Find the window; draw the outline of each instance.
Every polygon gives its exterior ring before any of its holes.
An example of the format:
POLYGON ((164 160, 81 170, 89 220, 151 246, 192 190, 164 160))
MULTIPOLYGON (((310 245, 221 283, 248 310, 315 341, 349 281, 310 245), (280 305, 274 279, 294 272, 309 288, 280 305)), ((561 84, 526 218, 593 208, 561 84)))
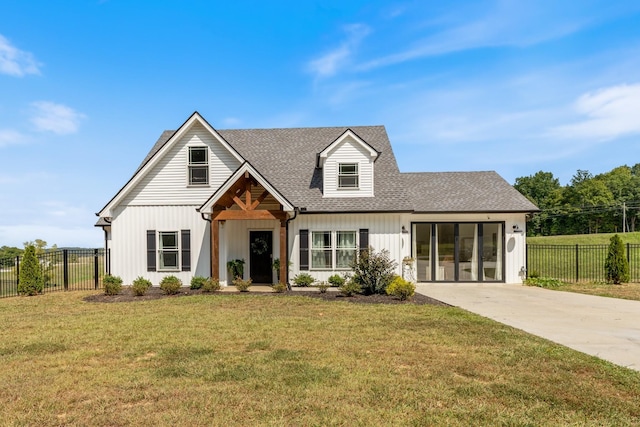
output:
POLYGON ((311 266, 312 269, 331 269, 333 265, 332 260, 332 232, 312 232, 312 236, 311 259, 312 259, 311 266))
POLYGON ((311 269, 348 269, 351 263, 357 256, 357 231, 339 231, 335 232, 325 231, 311 231, 311 269))
POLYGON ((356 231, 338 231, 337 234, 336 267, 339 268, 350 268, 352 262, 355 260, 357 251, 356 240, 356 231))
POLYGON ((178 232, 159 232, 159 270, 177 270, 179 265, 179 259, 178 236, 178 232))
POLYGON ((358 163, 339 163, 338 182, 338 188, 358 188, 359 184, 358 167, 358 163))
POLYGON ((206 147, 189 147, 188 171, 189 177, 189 185, 208 185, 208 173, 209 169, 208 162, 208 151, 206 147))

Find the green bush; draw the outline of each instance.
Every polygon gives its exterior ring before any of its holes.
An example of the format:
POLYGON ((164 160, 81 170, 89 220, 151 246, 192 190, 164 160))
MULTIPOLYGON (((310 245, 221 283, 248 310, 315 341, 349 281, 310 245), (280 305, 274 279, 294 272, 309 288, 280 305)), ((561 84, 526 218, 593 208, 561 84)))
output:
POLYGON ((387 286, 391 283, 395 275, 396 263, 390 259, 388 251, 384 250, 377 253, 371 248, 361 252, 358 258, 351 265, 354 273, 352 280, 361 286, 363 293, 368 294, 384 294, 387 286))
POLYGON ((318 282, 317 288, 318 288, 320 293, 326 293, 328 288, 330 287, 330 284, 327 282, 320 282, 319 284, 318 282))
POLYGON ((152 287, 152 283, 148 280, 140 276, 133 281, 132 286, 132 291, 135 296, 142 296, 152 287))
POLYGON ((43 291, 44 281, 41 267, 35 253, 35 247, 32 245, 27 245, 20 266, 18 293, 24 295, 37 295, 43 291))
POLYGON ((387 285, 386 292, 388 295, 392 295, 398 298, 403 301, 408 299, 414 296, 415 292, 415 285, 411 282, 404 280, 401 276, 396 276, 388 286, 387 285))
POLYGON ((198 276, 193 276, 191 280, 190 285, 190 289, 194 290, 201 289, 204 285, 208 279, 206 277, 198 276))
POLYGON ((299 287, 307 287, 311 285, 315 282, 315 280, 310 274, 306 273, 301 273, 297 275, 296 275, 293 280, 294 284, 299 287))
POLYGON ((334 274, 328 278, 328 282, 334 287, 338 287, 342 286, 345 282, 345 278, 342 276, 338 274, 334 274))
POLYGON ((530 277, 525 280, 525 285, 530 286, 535 286, 543 288, 554 289, 558 288, 563 285, 563 282, 559 280, 554 278, 542 277, 530 277))
POLYGON ((362 291, 361 285, 353 280, 354 279, 348 279, 343 285, 339 287, 339 291, 345 296, 349 297, 354 295, 356 294, 360 294, 362 291))
POLYGON ((272 287, 272 289, 277 293, 282 293, 286 291, 287 291, 287 285, 288 284, 280 282, 282 283, 273 284, 272 287))
POLYGON ((166 295, 170 295, 177 294, 182 286, 182 281, 177 277, 173 275, 168 275, 163 278, 160 283, 160 287, 166 295))
POLYGON ((248 292, 249 288, 252 284, 252 279, 243 280, 242 278, 238 277, 232 281, 233 285, 241 292, 248 292))
POLYGON ((216 292, 218 291, 222 288, 218 279, 210 278, 208 278, 204 283, 201 288, 203 292, 216 292))
POLYGON ((122 284, 123 282, 121 278, 117 276, 105 275, 103 281, 104 291, 105 295, 112 295, 110 296, 116 295, 120 293, 122 289, 122 284))
POLYGON ((611 237, 607 257, 605 263, 605 273, 607 282, 615 284, 620 284, 624 282, 628 282, 630 278, 629 273, 629 266, 625 255, 625 251, 623 243, 620 237, 616 234, 611 237))

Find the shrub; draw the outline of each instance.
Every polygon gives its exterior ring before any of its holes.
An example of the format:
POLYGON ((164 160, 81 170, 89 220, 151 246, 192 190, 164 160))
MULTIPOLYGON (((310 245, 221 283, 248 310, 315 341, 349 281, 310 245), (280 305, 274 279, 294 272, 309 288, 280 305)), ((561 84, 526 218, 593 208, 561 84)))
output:
POLYGON ((193 276, 191 280, 190 285, 190 289, 194 290, 201 289, 207 281, 208 280, 206 277, 198 276, 193 276))
POLYGON ((232 281, 233 285, 241 292, 248 292, 249 288, 252 284, 252 279, 243 280, 242 278, 238 277, 232 281))
POLYGON ((38 260, 35 253, 35 247, 32 245, 28 245, 25 250, 20 267, 18 290, 18 294, 31 295, 37 295, 43 291, 44 281, 42 271, 38 260))
POLYGON ((528 273, 528 278, 538 278, 540 277, 540 273, 536 270, 533 270, 528 273))
POLYGON ((563 285, 563 282, 559 280, 554 278, 542 277, 530 277, 525 280, 525 285, 530 286, 537 286, 537 287, 553 289, 558 288, 563 285))
POLYGON ((403 301, 408 299, 414 296, 415 292, 415 285, 411 282, 404 280, 401 276, 396 276, 388 286, 387 285, 386 292, 388 295, 392 295, 398 298, 403 301))
POLYGON ((339 287, 339 291, 345 296, 349 297, 362 292, 362 289, 360 284, 356 282, 352 279, 348 279, 343 285, 339 287))
POLYGON ((342 286, 345 282, 345 278, 341 276, 338 274, 334 274, 328 278, 328 282, 334 287, 338 287, 342 286))
POLYGON ((148 280, 140 276, 133 281, 132 286, 132 291, 135 296, 142 296, 152 287, 152 283, 148 280))
POLYGON ((281 283, 283 282, 275 284, 272 285, 272 289, 277 293, 282 293, 286 291, 287 289, 288 288, 286 283, 281 283))
POLYGON ((210 278, 209 277, 204 283, 201 288, 203 292, 216 292, 218 291, 222 288, 218 279, 210 278))
POLYGON ((296 286, 303 287, 307 287, 314 283, 316 281, 315 280, 310 274, 306 273, 300 273, 294 277, 293 281, 296 286))
POLYGON ((182 286, 182 281, 177 277, 173 275, 168 275, 163 278, 160 283, 160 287, 166 295, 172 295, 177 294, 182 286))
POLYGON ((103 279, 103 283, 105 295, 112 295, 110 296, 116 295, 120 293, 122 289, 122 284, 123 282, 121 278, 117 276, 105 275, 103 279))
POLYGON ((389 258, 389 252, 385 250, 377 253, 370 248, 361 252, 359 257, 351 264, 354 274, 352 280, 361 286, 363 293, 368 294, 384 294, 387 286, 391 283, 395 275, 396 263, 389 258))
POLYGON ((629 281, 629 267, 628 262, 625 256, 625 252, 623 243, 620 237, 616 234, 611 237, 607 257, 605 263, 605 269, 606 279, 608 283, 618 284, 629 281))
POLYGON ((320 293, 326 293, 328 288, 330 287, 330 284, 327 282, 321 282, 317 285, 317 289, 318 288, 320 293))

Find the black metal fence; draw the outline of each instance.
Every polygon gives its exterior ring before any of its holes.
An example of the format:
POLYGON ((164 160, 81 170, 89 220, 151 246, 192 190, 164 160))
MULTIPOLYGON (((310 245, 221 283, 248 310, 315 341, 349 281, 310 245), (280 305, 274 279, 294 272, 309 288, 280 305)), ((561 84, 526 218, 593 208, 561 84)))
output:
MULTIPOLYGON (((100 249, 65 249, 61 250, 50 251, 37 255, 42 270, 44 281, 43 293, 71 290, 91 290, 100 288, 102 284, 102 278, 104 274, 104 251, 100 249)), ((18 295, 19 274, 22 257, 0 258, 0 298, 18 295)))
MULTIPOLYGON (((604 267, 609 245, 549 245, 527 244, 526 259, 528 276, 535 275, 554 278, 567 282, 599 282, 604 281, 606 276, 604 267)), ((640 244, 628 244, 625 247, 627 259, 629 263, 631 282, 640 282, 640 244)))

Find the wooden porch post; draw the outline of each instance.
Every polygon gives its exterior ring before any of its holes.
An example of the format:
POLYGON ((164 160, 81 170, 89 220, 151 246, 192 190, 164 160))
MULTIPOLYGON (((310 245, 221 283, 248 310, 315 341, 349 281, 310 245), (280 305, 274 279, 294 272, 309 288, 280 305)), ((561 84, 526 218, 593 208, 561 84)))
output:
POLYGON ((281 220, 280 223, 280 270, 279 275, 281 283, 287 283, 287 277, 288 267, 286 245, 287 245, 286 226, 286 220, 281 220))
POLYGON ((220 279, 219 270, 219 226, 220 220, 212 220, 211 225, 211 278, 216 279, 220 279))

